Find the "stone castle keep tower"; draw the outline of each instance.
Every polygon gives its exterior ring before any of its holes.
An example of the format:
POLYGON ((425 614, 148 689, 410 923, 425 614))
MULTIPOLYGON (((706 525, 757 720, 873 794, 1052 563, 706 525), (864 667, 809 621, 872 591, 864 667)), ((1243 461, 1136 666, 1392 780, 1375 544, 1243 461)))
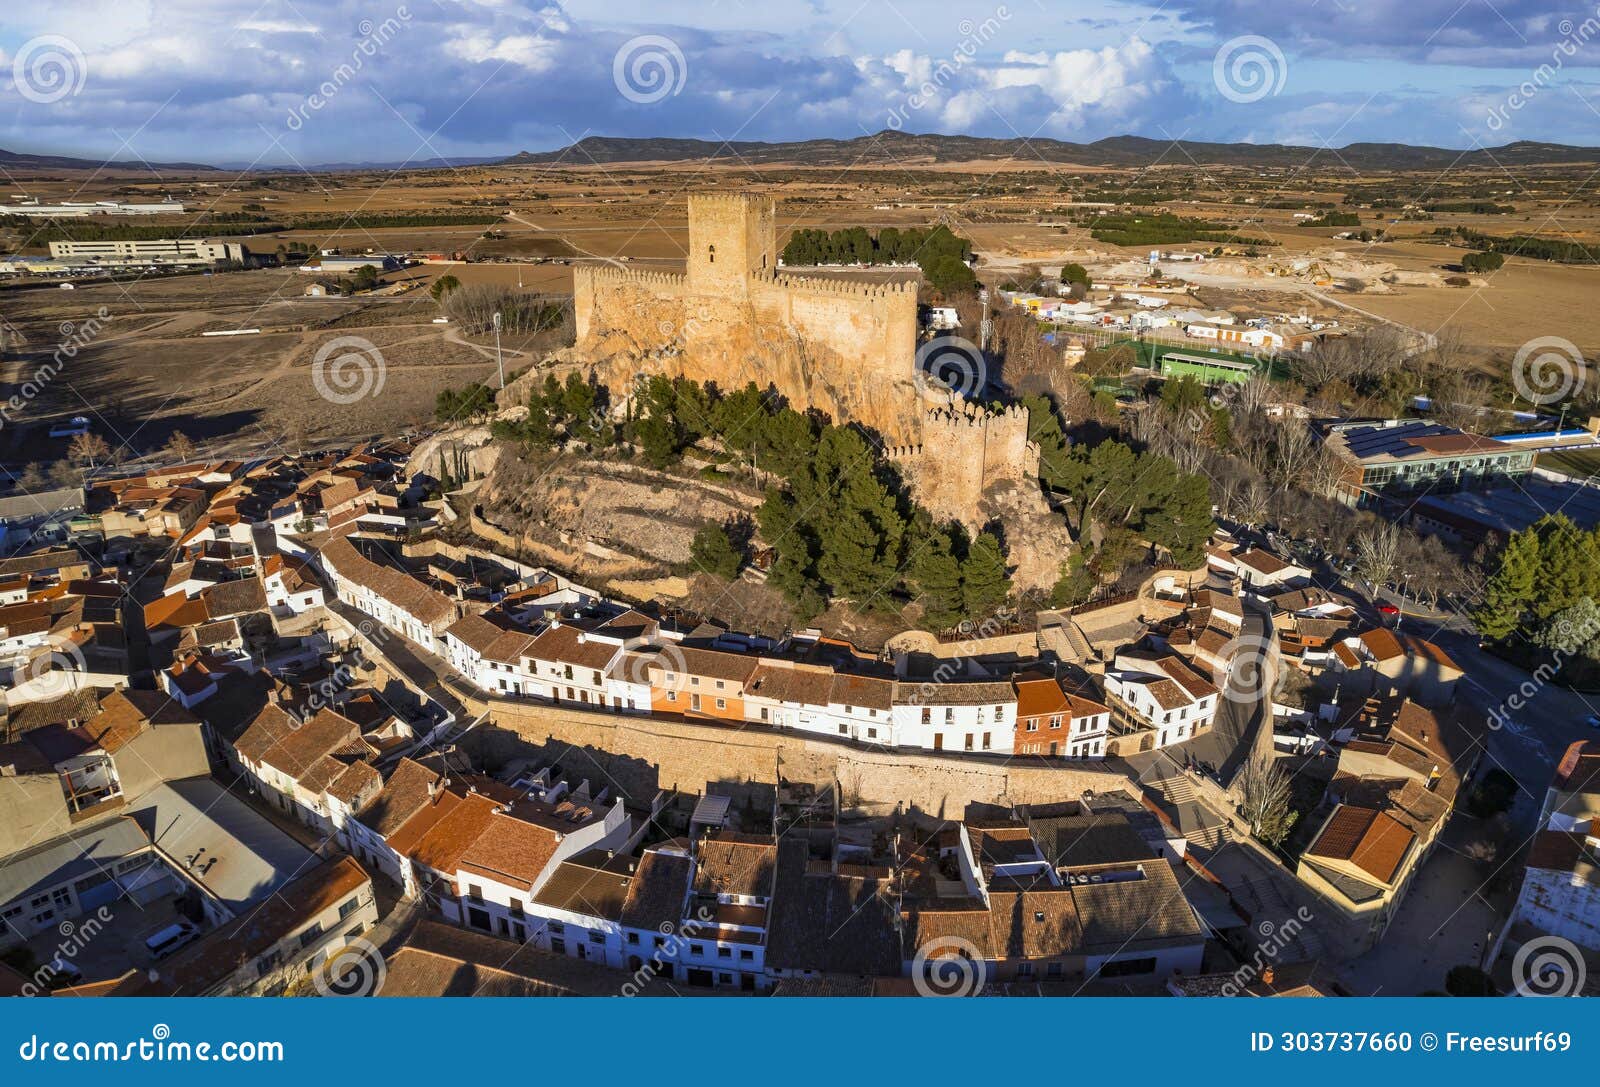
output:
POLYGON ((688 198, 689 238, 685 274, 582 265, 574 268, 575 358, 613 388, 628 386, 639 373, 660 373, 737 389, 749 382, 774 387, 797 409, 817 408, 837 422, 854 422, 876 431, 905 465, 921 500, 937 515, 974 523, 982 490, 995 479, 1028 479, 1026 429, 1005 413, 997 415, 959 405, 931 412, 913 377, 917 344, 917 284, 879 283, 794 275, 779 271, 775 205, 770 197, 745 194, 696 194, 688 198))

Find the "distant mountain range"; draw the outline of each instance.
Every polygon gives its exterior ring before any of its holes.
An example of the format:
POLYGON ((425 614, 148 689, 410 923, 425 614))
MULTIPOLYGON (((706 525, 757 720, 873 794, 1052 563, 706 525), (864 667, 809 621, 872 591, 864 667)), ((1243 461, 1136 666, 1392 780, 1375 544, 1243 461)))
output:
POLYGON ((638 163, 656 161, 721 160, 731 163, 831 166, 866 165, 901 165, 1011 159, 1092 166, 1141 167, 1155 163, 1245 166, 1303 166, 1315 158, 1327 167, 1400 170, 1505 165, 1600 163, 1600 148, 1520 141, 1497 148, 1470 151, 1389 143, 1355 143, 1335 149, 1287 145, 1154 140, 1135 136, 1116 136, 1085 144, 1046 139, 997 139, 963 136, 919 135, 887 130, 868 136, 775 143, 749 141, 723 142, 690 139, 587 137, 558 151, 519 154, 504 161, 508 165, 638 163))
POLYGON ((98 160, 72 157, 18 153, 0 149, 0 168, 25 169, 96 170, 113 170, 119 172, 174 173, 213 172, 216 168, 208 165, 192 163, 146 163, 139 160, 98 160))
MULTIPOLYGON (((317 164, 307 168, 317 172, 354 172, 380 170, 428 170, 483 165, 611 164, 711 160, 732 164, 790 164, 802 166, 901 165, 1010 160, 1109 167, 1142 167, 1154 164, 1256 167, 1299 167, 1315 161, 1324 168, 1362 170, 1418 170, 1546 164, 1600 164, 1600 148, 1524 141, 1472 151, 1391 143, 1354 143, 1335 149, 1290 145, 1168 141, 1121 135, 1085 144, 1047 139, 999 139, 931 134, 922 135, 886 130, 870 136, 785 142, 719 141, 671 138, 587 137, 559 150, 519 153, 508 158, 486 157, 435 158, 405 162, 348 162, 317 164)), ((175 174, 218 171, 219 167, 194 163, 151 163, 17 153, 0 149, 0 169, 110 170, 175 174)), ((284 168, 231 163, 220 169, 280 173, 284 168)))

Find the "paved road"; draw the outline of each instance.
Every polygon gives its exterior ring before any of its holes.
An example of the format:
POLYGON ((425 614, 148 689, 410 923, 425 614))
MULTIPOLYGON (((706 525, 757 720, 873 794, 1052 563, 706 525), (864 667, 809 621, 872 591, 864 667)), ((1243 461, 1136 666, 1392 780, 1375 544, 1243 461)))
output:
MULTIPOLYGON (((366 635, 361 642, 364 649, 379 656, 388 667, 422 692, 439 707, 461 720, 467 708, 439 680, 449 667, 444 660, 411 644, 401 635, 385 627, 366 613, 339 600, 325 587, 327 607, 352 627, 366 635)), ((443 719, 436 713, 436 719, 443 719)))

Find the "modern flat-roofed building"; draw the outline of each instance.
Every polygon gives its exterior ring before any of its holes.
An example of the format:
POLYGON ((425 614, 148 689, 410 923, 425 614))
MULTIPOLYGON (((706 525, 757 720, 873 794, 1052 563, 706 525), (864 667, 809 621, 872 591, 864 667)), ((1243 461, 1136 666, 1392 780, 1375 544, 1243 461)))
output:
POLYGON ((242 243, 188 238, 146 240, 50 241, 49 246, 52 257, 58 259, 82 259, 104 265, 158 264, 179 265, 214 264, 229 262, 246 263, 250 252, 242 243))
POLYGON ((1353 508, 1373 508, 1388 500, 1411 500, 1424 495, 1486 489, 1512 481, 1533 469, 1534 451, 1442 425, 1413 420, 1395 419, 1334 424, 1324 431, 1324 446, 1346 466, 1337 488, 1338 499, 1353 508))

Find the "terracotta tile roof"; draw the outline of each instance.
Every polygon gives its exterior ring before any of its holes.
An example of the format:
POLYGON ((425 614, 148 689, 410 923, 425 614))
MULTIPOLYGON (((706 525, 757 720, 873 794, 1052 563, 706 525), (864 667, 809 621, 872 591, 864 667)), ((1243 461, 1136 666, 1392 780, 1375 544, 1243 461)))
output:
POLYGON ((1289 569, 1291 564, 1264 550, 1252 548, 1248 550, 1240 552, 1233 556, 1237 561, 1262 574, 1270 576, 1289 569))
POLYGON ((469 612, 445 630, 446 635, 453 637, 481 655, 485 653, 489 646, 504 633, 503 629, 479 613, 469 612))
POLYGON ((589 631, 583 627, 572 623, 562 623, 548 628, 522 650, 523 654, 535 659, 595 670, 604 669, 619 651, 617 644, 587 639, 589 631))
POLYGON ((772 893, 777 854, 775 841, 771 837, 723 831, 699 841, 696 853, 695 890, 702 893, 770 897, 772 893))
POLYGON ((829 703, 835 684, 835 675, 831 669, 820 666, 799 666, 781 662, 762 661, 751 673, 744 689, 747 695, 776 701, 821 706, 829 703))
POLYGON ((1415 835, 1391 815, 1369 808, 1341 804, 1306 851, 1308 855, 1346 861, 1385 885, 1392 883, 1401 864, 1415 839, 1415 835))
POLYGON ((1564 753, 1554 776, 1553 787, 1561 792, 1580 793, 1600 791, 1600 741, 1582 740, 1570 744, 1564 753))
POLYGON ((624 925, 647 930, 667 931, 666 926, 677 927, 683 919, 690 881, 691 861, 685 856, 652 850, 646 852, 640 860, 621 913, 621 920, 624 925))
POLYGON ((835 676, 828 700, 833 704, 860 707, 887 711, 892 708, 895 683, 892 679, 844 673, 840 673, 835 676))
POLYGON ((433 804, 423 809, 403 826, 389 844, 419 864, 453 877, 462 864, 462 858, 488 827, 498 806, 497 802, 477 793, 458 794, 452 790, 439 794, 433 804))
POLYGON ((469 875, 476 874, 515 886, 532 888, 559 846, 560 839, 553 830, 495 811, 476 838, 460 855, 458 865, 460 871, 469 875))
POLYGON ((321 551, 322 557, 333 566, 339 576, 365 588, 421 621, 430 625, 442 623, 453 618, 456 612, 455 601, 401 570, 376 563, 366 557, 345 537, 341 536, 325 544, 321 551))
POLYGON ((317 864, 242 916, 217 929, 161 966, 159 988, 174 995, 196 995, 225 979, 271 949, 316 916, 338 904, 371 880, 367 873, 355 859, 347 855, 317 864))
MULTIPOLYGON (((729 681, 741 684, 746 683, 760 663, 760 659, 755 656, 731 652, 690 647, 678 647, 673 654, 681 664, 682 674, 729 681)), ((652 675, 657 669, 670 670, 670 659, 651 664, 652 675)))

